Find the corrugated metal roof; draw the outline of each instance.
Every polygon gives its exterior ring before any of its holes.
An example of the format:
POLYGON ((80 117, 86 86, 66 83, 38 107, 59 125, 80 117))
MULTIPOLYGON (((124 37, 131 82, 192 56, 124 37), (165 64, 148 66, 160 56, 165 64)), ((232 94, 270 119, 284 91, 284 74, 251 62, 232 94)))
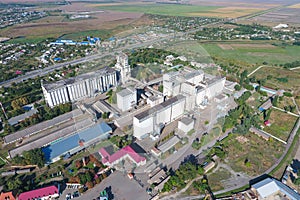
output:
POLYGON ((300 199, 300 195, 286 185, 279 181, 275 179, 269 178, 267 178, 253 185, 252 187, 255 188, 261 197, 264 198, 268 197, 277 192, 280 192, 287 196, 292 200, 298 200, 300 199))
POLYGON ((86 148, 84 146, 80 147, 80 142, 83 142, 83 144, 87 143, 95 139, 103 137, 103 140, 112 130, 110 126, 109 126, 104 122, 103 122, 99 124, 74 135, 72 135, 59 141, 48 146, 42 149, 45 155, 46 160, 49 161, 70 151, 71 151, 76 148, 78 152, 79 151, 84 148, 86 148))

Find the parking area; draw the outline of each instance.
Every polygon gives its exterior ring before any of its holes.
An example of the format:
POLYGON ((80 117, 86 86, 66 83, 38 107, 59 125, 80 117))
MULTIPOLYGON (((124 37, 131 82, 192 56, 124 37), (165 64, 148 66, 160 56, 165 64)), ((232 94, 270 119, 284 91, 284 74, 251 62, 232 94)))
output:
POLYGON ((66 187, 63 191, 63 192, 58 199, 61 200, 68 200, 72 199, 76 200, 79 199, 77 200, 81 199, 80 196, 79 192, 78 191, 78 186, 66 186, 66 187))
POLYGON ((130 180, 127 175, 118 171, 115 171, 115 172, 105 179, 99 184, 87 192, 82 195, 77 199, 92 200, 97 199, 97 197, 99 197, 100 192, 106 189, 108 194, 110 198, 108 199, 121 200, 126 200, 130 199, 139 200, 145 200, 150 199, 150 197, 147 193, 145 187, 142 187, 133 179, 130 180))

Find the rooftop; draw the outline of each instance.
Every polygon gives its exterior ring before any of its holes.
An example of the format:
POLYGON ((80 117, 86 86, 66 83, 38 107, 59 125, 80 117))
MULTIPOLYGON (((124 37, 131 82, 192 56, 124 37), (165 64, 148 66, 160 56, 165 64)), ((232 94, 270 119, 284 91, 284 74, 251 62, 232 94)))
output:
POLYGON ((15 117, 10 118, 8 121, 9 124, 13 126, 14 125, 18 123, 23 120, 24 120, 29 117, 37 113, 39 111, 36 109, 33 109, 29 110, 29 111, 15 117))
POLYGON ((101 123, 96 125, 90 128, 78 133, 65 138, 42 149, 45 155, 45 157, 48 162, 55 158, 64 154, 76 148, 81 149, 85 148, 84 144, 85 144, 99 137, 104 136, 108 133, 112 131, 111 127, 109 126, 104 122, 101 123))
POLYGON ((0 200, 15 200, 15 198, 13 194, 11 193, 13 192, 8 192, 4 193, 4 192, 0 194, 0 200))
POLYGON ((50 127, 56 125, 72 118, 74 118, 82 114, 82 112, 80 109, 76 109, 72 111, 59 116, 54 118, 50 120, 45 121, 29 127, 22 130, 6 136, 4 138, 5 143, 10 143, 28 136, 41 131, 50 127))
POLYGON ((134 94, 135 90, 135 89, 128 87, 130 88, 126 88, 117 93, 117 95, 119 95, 123 97, 134 94))
POLYGON ((159 146, 158 147, 159 150, 163 152, 163 153, 167 151, 174 146, 176 145, 174 144, 176 144, 181 140, 176 136, 173 137, 163 144, 159 146))
POLYGON ((94 72, 91 72, 79 75, 75 77, 73 77, 55 82, 56 83, 44 83, 42 84, 44 88, 48 91, 54 90, 59 88, 65 86, 75 83, 75 82, 84 81, 84 80, 94 78, 102 75, 109 74, 114 72, 116 71, 112 68, 108 67, 103 67, 105 68, 101 68, 101 69, 94 72))
MULTIPOLYGON (((112 154, 109 154, 112 152, 108 152, 106 148, 101 148, 99 151, 102 157, 102 161, 103 163, 107 163, 107 162, 111 164, 118 160, 122 158, 126 155, 130 156, 136 163, 139 163, 143 161, 146 161, 145 157, 144 157, 138 154, 145 152, 139 152, 142 150, 138 150, 136 149, 138 145, 137 144, 133 144, 125 147, 112 154)), ((139 148, 141 148, 140 146, 139 148)))
POLYGON ((55 186, 49 186, 47 187, 46 187, 30 191, 21 193, 18 198, 19 200, 23 200, 36 199, 43 197, 48 197, 46 196, 57 194, 59 193, 58 188, 55 186))
POLYGON ((279 192, 287 196, 289 199, 294 200, 298 200, 300 199, 300 195, 292 189, 288 187, 288 186, 277 180, 272 178, 267 178, 263 180, 251 186, 256 189, 259 194, 262 198, 266 198, 279 192))
POLYGON ((184 117, 180 120, 183 124, 187 125, 191 124, 194 120, 190 118, 186 117, 184 117))
POLYGON ((135 117, 139 120, 141 120, 147 117, 152 114, 156 113, 156 112, 166 108, 175 103, 185 99, 186 98, 182 95, 178 95, 176 96, 171 98, 164 102, 162 102, 162 103, 155 106, 145 111, 134 116, 135 117))

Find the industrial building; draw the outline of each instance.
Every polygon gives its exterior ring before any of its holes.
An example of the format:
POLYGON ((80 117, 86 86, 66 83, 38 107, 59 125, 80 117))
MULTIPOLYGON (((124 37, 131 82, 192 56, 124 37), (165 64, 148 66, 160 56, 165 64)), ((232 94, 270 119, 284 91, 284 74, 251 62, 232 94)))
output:
POLYGON ((194 120, 190 118, 186 117, 183 117, 180 121, 179 119, 178 125, 178 129, 184 132, 184 133, 188 133, 190 131, 194 129, 194 120))
POLYGON ((103 122, 99 124, 75 134, 62 139, 47 146, 42 149, 43 153, 44 151, 45 158, 48 163, 52 163, 57 161, 61 159, 62 156, 66 156, 68 157, 82 150, 88 146, 95 143, 100 141, 101 140, 107 139, 112 132, 112 128, 107 124, 103 122))
POLYGON ((258 196, 258 200, 265 199, 278 199, 282 196, 286 197, 284 199, 294 200, 298 200, 300 199, 300 195, 295 191, 283 183, 273 178, 267 178, 263 180, 253 185, 252 184, 251 190, 258 196))
POLYGON ((121 83, 124 84, 128 81, 131 76, 131 72, 130 65, 128 63, 128 56, 124 53, 122 53, 117 56, 117 64, 116 62, 115 67, 120 73, 121 83))
POLYGON ((195 106, 200 106, 198 107, 205 106, 208 102, 208 101, 212 99, 216 96, 222 93, 225 84, 226 78, 213 77, 209 76, 206 77, 202 70, 181 70, 183 71, 171 72, 163 75, 163 94, 166 96, 175 96, 179 94, 186 96, 186 105, 185 110, 189 111, 193 110, 195 106))
POLYGON ((183 115, 185 110, 185 106, 186 100, 184 96, 182 95, 178 95, 176 96, 171 98, 166 101, 151 108, 141 113, 134 116, 133 120, 133 124, 134 136, 139 139, 145 138, 146 137, 150 134, 155 135, 159 135, 161 131, 162 128, 167 124, 177 119, 183 115))
POLYGON ((87 97, 93 97, 97 93, 106 92, 109 88, 117 86, 118 82, 117 71, 109 67, 105 67, 95 72, 84 74, 64 80, 59 81, 54 83, 47 84, 42 82, 42 89, 45 100, 47 104, 51 107, 61 104, 69 102, 73 102, 81 99, 87 97))
POLYGON ((137 93, 136 89, 130 87, 125 89, 117 93, 117 105, 119 109, 123 112, 128 110, 132 108, 137 102, 137 93))

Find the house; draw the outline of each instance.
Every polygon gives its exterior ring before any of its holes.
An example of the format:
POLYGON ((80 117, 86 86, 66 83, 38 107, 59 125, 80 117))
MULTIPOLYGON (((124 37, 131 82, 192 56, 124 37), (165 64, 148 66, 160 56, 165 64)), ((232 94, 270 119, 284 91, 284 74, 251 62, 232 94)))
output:
POLYGON ((143 150, 143 152, 137 148, 141 148, 136 144, 131 144, 121 149, 114 153, 113 152, 112 148, 110 148, 111 146, 106 147, 99 150, 99 153, 102 158, 102 162, 103 164, 108 166, 112 166, 117 164, 123 160, 128 159, 134 163, 138 166, 140 166, 146 164, 146 158, 140 155, 141 153, 145 153, 143 150))
POLYGON ((16 199, 13 194, 12 192, 5 192, 7 193, 3 192, 0 194, 0 200, 15 200, 16 199))
POLYGON ((259 111, 263 112, 263 111, 267 110, 272 107, 272 104, 271 99, 268 99, 267 101, 262 104, 259 108, 259 111))
POLYGON ((213 161, 208 162, 207 164, 205 164, 203 168, 206 174, 209 170, 210 170, 215 166, 215 162, 213 161))
POLYGON ((42 188, 29 191, 21 193, 18 197, 18 200, 25 200, 32 199, 47 200, 57 198, 59 197, 59 189, 60 188, 53 185, 51 186, 50 186, 42 188))
POLYGON ((267 126, 271 126, 271 124, 269 120, 265 120, 267 121, 264 121, 264 125, 267 126))

